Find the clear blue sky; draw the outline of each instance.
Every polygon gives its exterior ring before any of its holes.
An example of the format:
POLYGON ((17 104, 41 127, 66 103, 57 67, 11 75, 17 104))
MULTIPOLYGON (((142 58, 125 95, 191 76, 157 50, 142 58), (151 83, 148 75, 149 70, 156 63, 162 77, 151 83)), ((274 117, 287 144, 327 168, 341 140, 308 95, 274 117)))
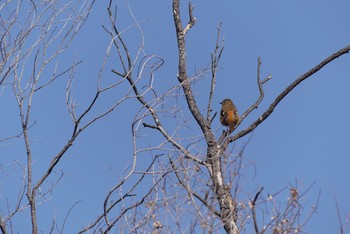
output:
MULTIPOLYGON (((214 105, 215 111, 220 111, 219 100, 232 98, 241 114, 259 97, 256 82, 256 67, 258 55, 262 58, 262 76, 272 73, 272 79, 265 86, 265 98, 260 107, 243 122, 239 129, 243 129, 258 117, 287 85, 331 54, 350 43, 349 14, 350 2, 346 0, 332 1, 284 1, 270 0, 266 1, 193 1, 195 8, 196 24, 187 35, 188 57, 188 70, 192 74, 208 65, 216 38, 216 25, 223 23, 222 35, 225 39, 225 47, 219 70, 214 105)), ((245 152, 245 157, 254 163, 257 171, 248 171, 247 182, 256 187, 264 186, 263 197, 298 181, 298 188, 305 190, 315 181, 315 185, 306 197, 309 205, 314 202, 320 189, 321 195, 318 210, 305 229, 308 233, 339 233, 339 225, 334 197, 337 197, 343 224, 350 216, 350 169, 350 117, 350 55, 345 55, 327 66, 298 87, 280 103, 271 116, 254 131, 252 139, 245 152)), ((70 214, 71 221, 67 223, 65 233, 74 233, 102 212, 101 200, 115 183, 132 158, 131 124, 139 106, 133 101, 127 101, 114 113, 95 125, 80 137, 56 170, 58 175, 62 171, 64 176, 56 188, 51 199, 38 210, 39 224, 45 234, 50 226, 43 217, 56 217, 60 225, 68 209, 77 201, 81 201, 70 214)), ((63 79, 34 99, 32 120, 38 122, 31 132, 35 157, 35 174, 39 175, 70 135, 72 126, 65 108, 65 95, 66 79, 63 79)), ((110 39, 100 25, 108 23, 105 2, 97 1, 87 22, 61 64, 71 61, 73 53, 84 61, 79 68, 73 90, 76 101, 82 109, 93 97, 97 75, 110 39)), ((156 54, 164 59, 165 63, 157 75, 164 85, 176 84, 177 60, 175 34, 170 1, 155 0, 151 1, 128 1, 136 19, 143 20, 142 26, 145 42, 145 54, 156 54)), ((17 191, 12 185, 19 182, 20 178, 13 178, 20 170, 16 159, 24 165, 25 153, 22 140, 17 140, 0 144, 1 188, 1 211, 6 210, 4 199, 8 197, 17 197, 17 191)), ((0 96, 0 105, 3 109, 0 118, 0 132, 15 133, 19 128, 19 115, 10 89, 6 88, 0 96)), ((119 1, 119 16, 117 21, 121 29, 132 23, 125 1, 119 1)), ((136 51, 141 38, 134 27, 125 35, 132 51, 136 51)), ((210 80, 205 78, 196 88, 199 102, 205 103, 207 95, 200 85, 210 80)), ((122 93, 104 97, 105 105, 99 105, 102 111, 122 93)), ((114 79, 114 74, 107 72, 114 67, 110 61, 104 74, 106 79, 114 79)), ((17 216, 24 224, 20 232, 25 233, 28 216, 17 216)), ((187 1, 183 1, 183 19, 187 22, 187 1)), ((239 140, 238 144, 242 145, 248 141, 249 135, 239 140)), ((217 118, 212 129, 222 129, 217 118)), ((201 105, 203 112, 206 106, 201 105)), ((7 136, 1 133, 0 138, 7 136)))

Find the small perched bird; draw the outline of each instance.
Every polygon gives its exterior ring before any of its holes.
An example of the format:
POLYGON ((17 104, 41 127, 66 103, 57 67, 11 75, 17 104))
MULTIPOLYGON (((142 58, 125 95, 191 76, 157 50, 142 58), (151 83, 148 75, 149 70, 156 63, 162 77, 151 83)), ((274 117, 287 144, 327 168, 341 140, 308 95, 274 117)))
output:
POLYGON ((222 106, 220 114, 220 120, 221 124, 225 126, 229 126, 229 129, 231 133, 238 122, 239 121, 239 117, 237 109, 233 103, 231 99, 225 99, 219 103, 223 105, 222 106))

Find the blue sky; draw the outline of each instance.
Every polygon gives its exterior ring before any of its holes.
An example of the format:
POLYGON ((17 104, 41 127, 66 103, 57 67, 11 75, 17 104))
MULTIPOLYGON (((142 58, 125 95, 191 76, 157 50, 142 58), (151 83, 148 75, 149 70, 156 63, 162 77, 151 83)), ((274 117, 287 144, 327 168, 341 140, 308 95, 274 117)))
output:
MULTIPOLYGON (((221 21, 223 26, 221 34, 225 41, 225 48, 219 67, 216 91, 214 98, 214 111, 220 111, 219 101, 229 97, 234 101, 241 115, 259 97, 256 82, 256 66, 258 55, 262 60, 261 76, 272 74, 272 78, 265 86, 265 98, 261 104, 241 125, 238 130, 242 130, 259 117, 279 93, 291 82, 337 50, 349 44, 350 34, 348 27, 350 2, 345 0, 333 1, 279 1, 275 0, 261 1, 199 1, 194 1, 196 24, 187 34, 188 71, 191 75, 208 66, 216 38, 216 27, 221 21)), ((246 182, 252 187, 264 186, 263 197, 298 181, 298 188, 304 190, 316 182, 307 197, 309 205, 315 201, 320 190, 321 194, 318 210, 306 227, 307 233, 339 233, 339 225, 334 196, 337 200, 344 225, 350 214, 350 188, 348 184, 350 159, 349 141, 350 137, 349 107, 350 101, 350 56, 345 55, 330 64, 300 85, 281 102, 270 117, 255 130, 245 153, 245 159, 255 164, 255 170, 248 168, 246 182)), ((121 105, 118 110, 89 129, 85 134, 81 135, 57 168, 57 179, 62 170, 64 175, 50 200, 39 208, 39 223, 44 233, 50 229, 43 217, 57 216, 58 223, 62 223, 67 210, 76 202, 80 201, 70 215, 71 220, 66 227, 66 233, 75 232, 92 220, 102 211, 101 201, 111 187, 117 183, 119 177, 132 159, 131 124, 139 106, 134 100, 128 100, 121 105)), ((34 173, 38 176, 70 135, 72 127, 65 105, 66 76, 46 91, 38 94, 34 101, 32 120, 37 122, 31 133, 35 158, 34 173)), ((62 57, 60 62, 63 66, 71 61, 74 54, 83 60, 77 71, 76 78, 73 84, 73 94, 80 112, 93 97, 97 76, 110 40, 100 25, 108 23, 105 4, 98 0, 87 22, 71 46, 70 51, 62 57)), ((136 19, 142 21, 141 26, 144 36, 144 50, 146 54, 156 54, 164 59, 164 64, 156 75, 160 89, 167 89, 176 83, 177 63, 175 32, 170 1, 155 0, 151 1, 128 1, 136 19)), ((18 139, 0 144, 0 163, 2 171, 1 186, 1 211, 5 210, 4 197, 17 197, 18 191, 11 185, 20 183, 20 164, 25 162, 25 152, 22 140, 18 139)), ((0 104, 5 114, 0 115, 1 138, 19 131, 18 110, 10 88, 5 88, 0 95, 0 104)), ((121 29, 133 24, 125 1, 118 1, 118 24, 121 29)), ((208 76, 197 83, 194 88, 204 114, 207 97, 206 92, 209 80, 208 76)), ((136 51, 142 39, 136 28, 132 27, 124 33, 132 54, 136 51)), ((127 85, 124 90, 104 96, 95 113, 103 110, 126 93, 127 85)), ((113 62, 109 62, 103 76, 106 81, 116 78, 108 71, 113 68, 113 62)), ((25 224, 20 232, 24 234, 29 220, 26 215, 18 215, 17 219, 25 224)), ((183 1, 182 21, 187 22, 187 1, 183 1)), ((222 129, 216 117, 212 127, 217 130, 218 137, 222 129)), ((239 140, 238 145, 245 145, 250 135, 239 140)), ((147 156, 141 155, 140 164, 147 161, 147 156)), ((151 134, 154 143, 159 139, 151 134)), ((145 138, 141 144, 148 144, 145 138)), ((198 134, 200 129, 193 127, 198 134)))

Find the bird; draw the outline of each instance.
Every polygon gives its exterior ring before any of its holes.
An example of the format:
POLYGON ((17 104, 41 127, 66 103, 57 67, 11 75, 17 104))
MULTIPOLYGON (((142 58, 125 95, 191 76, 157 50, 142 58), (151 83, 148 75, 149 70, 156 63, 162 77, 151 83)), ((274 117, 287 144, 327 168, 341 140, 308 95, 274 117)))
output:
POLYGON ((239 117, 237 109, 232 101, 233 100, 226 98, 228 99, 225 99, 221 102, 220 103, 222 106, 220 114, 220 121, 222 125, 230 127, 229 128, 230 132, 232 132, 237 124, 239 120, 239 117))

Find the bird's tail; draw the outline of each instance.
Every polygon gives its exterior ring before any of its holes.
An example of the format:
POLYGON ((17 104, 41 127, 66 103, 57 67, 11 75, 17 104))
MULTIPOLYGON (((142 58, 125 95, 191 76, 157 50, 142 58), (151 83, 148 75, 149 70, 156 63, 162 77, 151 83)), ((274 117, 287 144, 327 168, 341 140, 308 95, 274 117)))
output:
POLYGON ((235 124, 234 123, 230 123, 229 125, 229 129, 230 133, 234 130, 235 124))

